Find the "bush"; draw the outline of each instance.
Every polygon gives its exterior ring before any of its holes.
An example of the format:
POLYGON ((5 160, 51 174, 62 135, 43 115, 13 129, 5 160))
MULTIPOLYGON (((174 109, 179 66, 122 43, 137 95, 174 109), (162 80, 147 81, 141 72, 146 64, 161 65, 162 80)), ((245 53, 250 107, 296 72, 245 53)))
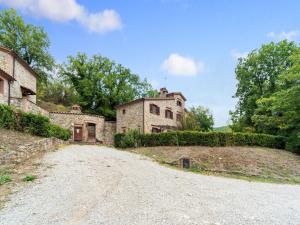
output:
POLYGON ((117 146, 121 148, 136 147, 140 145, 140 136, 138 131, 136 130, 130 130, 123 134, 116 134, 115 137, 115 143, 118 143, 119 146, 117 146))
POLYGON ((49 118, 45 117, 45 116, 33 114, 31 113, 21 113, 19 119, 19 123, 22 131, 33 135, 45 137, 49 137, 50 135, 49 131, 50 127, 50 123, 49 118))
POLYGON ((61 126, 51 124, 49 118, 44 116, 31 113, 26 113, 20 111, 16 113, 11 106, 4 105, 0 104, 0 128, 12 129, 38 136, 47 137, 55 137, 64 140, 68 140, 71 134, 69 130, 59 127, 61 126))
MULTIPOLYGON (((274 148, 284 148, 285 143, 283 138, 281 137, 263 134, 247 133, 235 133, 213 132, 182 131, 175 132, 157 133, 150 134, 138 135, 135 139, 135 143, 139 143, 139 146, 151 147, 152 146, 212 146, 258 146, 274 148)), ((127 134, 116 134, 115 139, 115 146, 120 148, 135 147, 134 143, 126 140, 128 140, 127 134)))
POLYGON ((15 114, 11 107, 8 107, 10 106, 0 104, 0 128, 13 129, 16 127, 16 119, 15 114))
POLYGON ((62 128, 60 126, 51 124, 49 127, 49 136, 58 138, 59 139, 65 140, 65 141, 70 139, 71 133, 70 131, 62 128))

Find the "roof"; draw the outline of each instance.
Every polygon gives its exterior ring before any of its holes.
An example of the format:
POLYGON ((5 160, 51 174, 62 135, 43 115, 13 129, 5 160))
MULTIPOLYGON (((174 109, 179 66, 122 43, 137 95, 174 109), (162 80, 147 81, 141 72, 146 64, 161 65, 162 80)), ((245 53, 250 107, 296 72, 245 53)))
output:
POLYGON ((15 79, 10 75, 0 68, 0 75, 9 81, 15 81, 15 79))
POLYGON ((154 101, 167 100, 175 100, 175 98, 169 97, 143 97, 145 98, 140 98, 126 103, 117 105, 115 108, 118 108, 133 104, 143 101, 148 100, 154 101))
POLYGON ((29 95, 36 95, 36 93, 30 89, 23 86, 21 86, 21 88, 22 94, 29 95))
POLYGON ((79 115, 85 115, 93 117, 105 118, 103 116, 92 114, 82 113, 68 112, 48 112, 51 114, 64 114, 79 115))
POLYGON ((185 102, 187 100, 181 92, 171 92, 173 93, 168 93, 167 96, 172 96, 173 97, 175 95, 180 95, 183 99, 185 102))
POLYGON ((36 77, 38 77, 38 75, 36 71, 30 67, 30 65, 23 59, 14 51, 10 49, 0 45, 0 50, 9 54, 13 57, 21 64, 27 69, 36 77))

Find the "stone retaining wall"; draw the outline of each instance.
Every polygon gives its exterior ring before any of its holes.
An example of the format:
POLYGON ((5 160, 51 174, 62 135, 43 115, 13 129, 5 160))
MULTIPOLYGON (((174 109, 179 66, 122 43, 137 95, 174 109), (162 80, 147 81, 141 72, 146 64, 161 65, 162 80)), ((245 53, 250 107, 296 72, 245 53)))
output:
POLYGON ((23 98, 11 98, 11 105, 12 105, 17 108, 25 112, 31 112, 29 113, 39 114, 48 117, 50 116, 50 113, 46 110, 40 107, 33 102, 27 99, 23 98))
POLYGON ((20 146, 15 150, 14 151, 10 151, 2 156, 0 158, 0 163, 1 165, 6 164, 17 164, 22 162, 30 158, 39 153, 44 152, 51 151, 58 147, 61 144, 66 143, 66 142, 56 138, 46 138, 39 140, 32 143, 21 146, 20 146))

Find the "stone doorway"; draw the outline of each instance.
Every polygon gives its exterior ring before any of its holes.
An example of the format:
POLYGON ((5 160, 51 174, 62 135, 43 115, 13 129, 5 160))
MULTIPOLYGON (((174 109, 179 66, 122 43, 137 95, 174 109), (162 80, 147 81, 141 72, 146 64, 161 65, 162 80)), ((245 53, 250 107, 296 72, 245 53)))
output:
POLYGON ((87 126, 88 136, 87 141, 90 142, 96 142, 96 124, 92 123, 88 123, 87 126))

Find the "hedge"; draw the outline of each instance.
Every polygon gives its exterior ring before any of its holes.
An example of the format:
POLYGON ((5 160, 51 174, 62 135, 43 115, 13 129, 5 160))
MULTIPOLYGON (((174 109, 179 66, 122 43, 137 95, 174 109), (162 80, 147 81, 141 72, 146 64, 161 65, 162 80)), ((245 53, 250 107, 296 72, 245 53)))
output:
POLYGON ((49 118, 44 116, 30 113, 20 112, 22 111, 15 112, 12 107, 5 105, 0 104, 0 128, 12 129, 15 130, 28 133, 33 135, 45 137, 55 137, 64 140, 68 140, 71 135, 70 131, 59 126, 51 124, 49 118))
POLYGON ((284 148, 285 144, 284 138, 277 136, 269 135, 265 134, 247 133, 235 133, 231 132, 226 133, 222 132, 207 132, 185 131, 176 131, 174 132, 158 133, 139 135, 133 139, 131 134, 131 132, 124 134, 115 134, 115 146, 118 147, 123 148, 139 146, 151 147, 154 146, 212 146, 210 147, 219 146, 258 146, 281 149, 284 148), (128 138, 129 135, 131 138, 128 138))

